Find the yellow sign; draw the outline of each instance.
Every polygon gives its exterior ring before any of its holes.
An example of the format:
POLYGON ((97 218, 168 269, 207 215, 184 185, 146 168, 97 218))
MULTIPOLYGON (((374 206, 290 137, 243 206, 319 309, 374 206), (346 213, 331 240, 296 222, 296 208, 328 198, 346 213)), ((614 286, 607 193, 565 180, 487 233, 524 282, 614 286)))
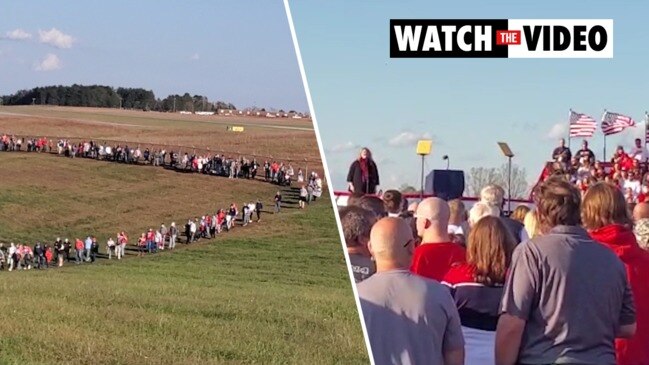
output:
POLYGON ((244 127, 240 126, 227 126, 227 131, 238 132, 242 132, 244 131, 244 127))
POLYGON ((417 154, 422 155, 428 155, 431 153, 432 145, 432 140, 419 140, 417 144, 417 151, 416 149, 417 154))

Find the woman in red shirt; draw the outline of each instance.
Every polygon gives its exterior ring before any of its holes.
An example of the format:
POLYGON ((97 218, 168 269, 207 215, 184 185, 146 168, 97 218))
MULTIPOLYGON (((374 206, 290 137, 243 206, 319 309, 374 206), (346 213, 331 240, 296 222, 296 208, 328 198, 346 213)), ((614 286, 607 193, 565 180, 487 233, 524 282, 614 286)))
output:
POLYGON ((618 365, 649 365, 649 280, 649 252, 642 250, 639 246, 632 230, 633 224, 622 192, 614 187, 604 183, 598 183, 591 187, 586 194, 582 203, 582 223, 589 232, 592 238, 613 250, 626 266, 628 280, 633 294, 636 313, 636 321, 637 327, 635 335, 628 339, 616 339, 616 355, 618 365))

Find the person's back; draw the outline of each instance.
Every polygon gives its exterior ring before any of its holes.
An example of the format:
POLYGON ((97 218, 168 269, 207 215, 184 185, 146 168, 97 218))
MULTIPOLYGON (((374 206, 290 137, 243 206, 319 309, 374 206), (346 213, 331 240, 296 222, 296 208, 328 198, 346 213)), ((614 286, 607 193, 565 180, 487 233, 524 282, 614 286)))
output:
POLYGON ((465 249, 459 244, 452 242, 451 238, 448 233, 448 229, 450 216, 450 207, 444 200, 437 198, 426 198, 418 204, 415 216, 417 233, 421 239, 421 243, 414 252, 410 268, 413 273, 435 280, 441 281, 444 276, 453 264, 464 262, 466 257, 465 249))
POLYGON ((396 270, 390 272, 378 273, 358 284, 358 293, 374 359, 376 364, 444 364, 443 346, 448 345, 454 348, 463 348, 463 339, 460 327, 460 322, 455 305, 447 289, 437 282, 415 275, 405 270, 396 270))
POLYGON ((458 312, 448 290, 437 282, 413 274, 407 269, 412 257, 414 241, 412 230, 402 218, 389 217, 379 220, 372 228, 368 247, 377 264, 377 273, 357 285, 362 312, 375 364, 436 364, 459 365, 464 363, 464 344, 458 312))
POLYGON ((633 295, 637 318, 637 333, 630 339, 617 339, 615 343, 618 365, 649 365, 649 280, 649 253, 638 246, 633 231, 614 224, 592 232, 591 237, 609 248, 622 260, 633 295))
POLYGON ((439 281, 441 281, 450 268, 455 264, 462 263, 466 260, 466 250, 460 245, 453 242, 444 242, 440 243, 426 243, 419 246, 415 250, 411 267, 411 271, 421 276, 439 281))
POLYGON ((582 206, 582 221, 583 225, 593 239, 612 251, 623 262, 631 289, 636 310, 637 328, 635 335, 628 339, 617 339, 615 345, 618 365, 649 365, 649 280, 649 253, 640 248, 632 228, 633 222, 629 214, 629 210, 621 191, 607 184, 598 183, 592 186, 585 195, 582 206))
POLYGON ((521 238, 528 235, 526 231, 523 235, 524 229, 524 225, 518 221, 515 220, 508 217, 499 217, 507 229, 514 239, 515 243, 521 243, 521 238))
POLYGON ((513 254, 512 263, 505 286, 496 336, 496 364, 616 364, 614 344, 615 336, 631 336, 635 331, 635 313, 633 301, 623 265, 612 251, 591 239, 586 231, 580 227, 580 193, 572 184, 560 179, 552 178, 539 186, 535 195, 538 219, 543 234, 517 246, 513 254))
MULTIPOLYGON (((534 268, 538 273, 538 277, 534 277, 538 282, 537 294, 539 298, 538 307, 532 311, 527 323, 520 359, 524 364, 527 359, 545 358, 548 364, 557 361, 580 363, 615 363, 615 351, 611 345, 615 338, 614 329, 619 326, 619 312, 623 305, 624 292, 627 287, 624 268, 613 252, 593 241, 582 228, 563 226, 554 228, 549 234, 543 235, 529 241, 524 245, 519 245, 514 254, 514 262, 527 263, 515 268, 526 270, 529 263, 542 263, 534 268), (564 346, 557 346, 556 342, 561 342, 564 346)), ((514 282, 512 295, 517 296, 517 288, 514 282)), ((508 301, 503 304, 510 309, 508 301)))

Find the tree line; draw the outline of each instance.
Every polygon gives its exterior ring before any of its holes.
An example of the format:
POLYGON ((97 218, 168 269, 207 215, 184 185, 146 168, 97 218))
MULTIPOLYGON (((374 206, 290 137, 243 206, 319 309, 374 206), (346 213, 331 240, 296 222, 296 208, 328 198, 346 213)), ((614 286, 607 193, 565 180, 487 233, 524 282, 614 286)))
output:
POLYGON ((0 97, 2 105, 45 105, 91 107, 118 108, 159 111, 163 112, 186 111, 194 112, 199 111, 207 111, 211 112, 220 109, 237 110, 234 104, 221 101, 211 102, 206 96, 185 94, 181 95, 170 95, 163 99, 157 98, 153 91, 140 88, 128 88, 120 87, 116 89, 108 86, 96 85, 87 86, 75 84, 71 86, 52 86, 38 87, 27 90, 21 90, 13 94, 0 97))
MULTIPOLYGON (((507 192, 509 188, 508 164, 504 164, 499 167, 475 167, 470 169, 465 175, 466 184, 465 187, 465 196, 479 197, 481 189, 487 185, 494 184, 501 186, 507 192)), ((511 197, 514 199, 525 199, 530 195, 531 188, 527 180, 527 170, 514 164, 511 171, 511 197)), ((403 193, 416 194, 420 194, 420 189, 407 184, 402 184, 398 190, 403 193)))

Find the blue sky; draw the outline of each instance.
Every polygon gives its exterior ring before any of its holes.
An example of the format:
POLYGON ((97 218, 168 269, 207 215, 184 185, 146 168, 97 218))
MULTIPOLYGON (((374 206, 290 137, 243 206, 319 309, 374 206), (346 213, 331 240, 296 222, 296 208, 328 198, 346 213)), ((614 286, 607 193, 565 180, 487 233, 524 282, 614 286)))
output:
MULTIPOLYGON (((431 136, 434 141, 433 154, 427 159, 427 170, 446 167, 442 155, 450 155, 451 168, 464 169, 497 166, 505 162, 495 142, 507 141, 516 155, 514 162, 527 169, 529 182, 536 179, 560 136, 566 136, 569 109, 588 114, 600 120, 604 109, 629 114, 641 123, 645 110, 649 110, 646 94, 649 87, 649 75, 646 64, 649 59, 649 28, 646 24, 649 3, 637 1, 597 1, 569 2, 553 0, 538 2, 504 1, 389 1, 299 0, 290 4, 325 152, 335 188, 345 188, 345 177, 349 164, 357 155, 360 146, 370 146, 378 162, 384 189, 398 187, 404 182, 418 187, 420 159, 415 153, 415 139, 431 136), (614 59, 390 59, 388 30, 390 18, 484 18, 488 19, 597 18, 614 19, 614 59)), ((630 146, 635 135, 643 135, 644 127, 638 127, 608 138, 608 155, 619 142, 630 146)), ((592 150, 601 158, 604 138, 599 130, 591 141, 592 150)), ((573 150, 582 142, 573 140, 573 150)))
POLYGON ((152 89, 158 97, 184 92, 205 95, 212 100, 225 100, 241 107, 254 105, 304 111, 308 108, 282 0, 254 1, 250 0, 204 1, 78 1, 65 0, 56 2, 26 0, 3 2, 0 20, 0 94, 12 93, 18 90, 53 84, 101 84, 152 89))

